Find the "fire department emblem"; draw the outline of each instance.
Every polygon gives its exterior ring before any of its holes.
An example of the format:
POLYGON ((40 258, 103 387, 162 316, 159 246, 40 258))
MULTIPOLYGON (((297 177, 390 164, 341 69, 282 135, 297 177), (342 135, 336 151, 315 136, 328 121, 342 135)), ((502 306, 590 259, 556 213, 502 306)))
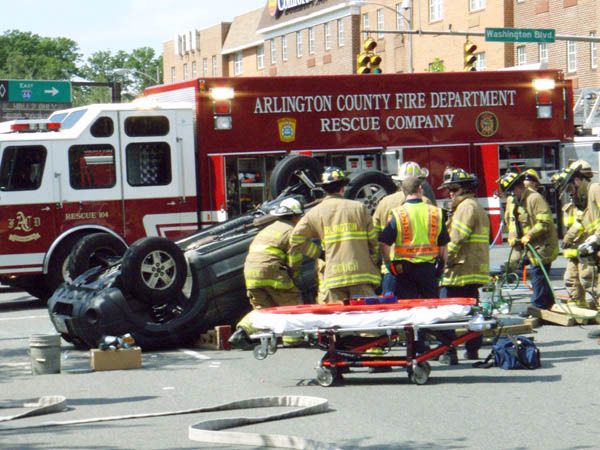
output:
POLYGON ((283 119, 278 119, 278 123, 279 135, 281 142, 287 143, 294 142, 296 138, 296 119, 290 118, 281 118, 283 119))
POLYGON ((12 231, 18 231, 22 233, 30 233, 25 235, 19 234, 10 234, 8 239, 12 242, 28 242, 40 239, 40 234, 32 231, 41 225, 41 221, 39 217, 26 216, 22 211, 18 211, 15 218, 10 218, 8 221, 8 228, 12 231))
POLYGON ((496 134, 498 130, 499 126, 499 121, 497 117, 494 113, 488 111, 484 111, 477 116, 476 123, 476 128, 479 134, 484 137, 490 137, 496 134))

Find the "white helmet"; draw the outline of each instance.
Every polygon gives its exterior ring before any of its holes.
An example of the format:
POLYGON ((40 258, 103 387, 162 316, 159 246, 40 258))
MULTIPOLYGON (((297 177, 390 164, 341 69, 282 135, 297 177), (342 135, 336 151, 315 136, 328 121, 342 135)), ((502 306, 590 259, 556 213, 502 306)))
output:
POLYGON ((299 215, 303 214, 303 208, 301 203, 297 199, 293 198, 286 198, 280 203, 278 207, 270 211, 270 215, 278 216, 299 215))
POLYGON ((408 177, 416 177, 421 179, 425 179, 430 174, 426 168, 421 168, 418 163, 412 161, 408 161, 403 163, 398 167, 398 171, 397 176, 392 176, 392 178, 399 181, 403 181, 408 177))
POLYGON ((576 171, 583 177, 588 178, 592 178, 594 173, 590 164, 590 163, 584 160, 580 159, 573 162, 569 165, 569 169, 576 171))

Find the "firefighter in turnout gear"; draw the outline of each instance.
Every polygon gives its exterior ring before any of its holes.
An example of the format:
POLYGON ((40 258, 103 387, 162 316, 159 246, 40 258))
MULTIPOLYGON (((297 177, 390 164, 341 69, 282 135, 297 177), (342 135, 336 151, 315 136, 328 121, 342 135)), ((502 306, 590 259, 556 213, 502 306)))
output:
MULTIPOLYGON (((447 223, 450 239, 448 246, 446 265, 441 282, 440 298, 464 297, 475 298, 479 301, 479 288, 490 282, 489 269, 489 217, 485 210, 477 201, 475 193, 479 181, 476 176, 459 168, 448 168, 444 173, 444 183, 437 189, 446 189, 452 201, 450 214, 447 223)), ((466 359, 478 359, 478 351, 483 340, 479 338, 466 342, 466 359)))
MULTIPOLYGON (((371 215, 362 203, 344 198, 343 193, 349 180, 341 169, 334 167, 326 167, 319 184, 326 193, 326 197, 303 217, 295 227, 290 238, 290 251, 292 255, 305 255, 314 259, 319 255, 311 249, 312 239, 319 239, 323 250, 325 264, 319 288, 318 303, 341 303, 343 300, 358 296, 374 296, 374 290, 380 283, 380 275, 376 265, 378 257, 377 234, 373 228, 371 215)), ((299 265, 301 261, 297 259, 294 264, 299 265)))
POLYGON ((396 278, 396 288, 395 293, 398 298, 435 298, 439 297, 436 273, 436 263, 444 264, 446 247, 449 238, 440 208, 423 202, 422 198, 423 194, 422 180, 415 177, 409 177, 401 184, 406 197, 406 203, 392 210, 390 219, 379 237, 381 254, 385 265, 396 278))
POLYGON ((577 211, 576 216, 563 239, 563 254, 568 260, 564 280, 571 302, 580 307, 590 307, 594 309, 597 307, 597 261, 591 261, 585 258, 580 262, 578 248, 588 238, 598 232, 600 221, 600 183, 590 183, 593 174, 590 164, 583 160, 579 160, 574 162, 557 177, 561 192, 565 191, 571 196, 574 207, 577 211), (594 298, 588 300, 586 295, 587 291, 592 292, 594 298), (579 287, 579 291, 574 291, 574 285, 579 287))
MULTIPOLYGON (((399 183, 398 191, 392 194, 387 195, 379 202, 373 216, 373 226, 378 235, 379 235, 386 225, 390 217, 391 210, 405 203, 406 197, 401 186, 402 181, 411 176, 424 180, 428 175, 428 169, 422 168, 415 162, 404 162, 399 166, 397 176, 391 177, 399 183)), ((384 264, 382 264, 381 271, 383 275, 382 288, 382 293, 394 292, 395 288, 395 279, 394 275, 390 274, 384 264)), ((430 200, 424 196, 422 200, 426 203, 431 204, 430 200)))
POLYGON ((558 237, 551 210, 543 196, 534 190, 524 186, 524 173, 507 172, 498 181, 501 193, 514 195, 514 203, 507 209, 509 237, 509 243, 512 247, 511 256, 511 267, 520 261, 531 266, 530 271, 533 293, 531 300, 533 306, 544 309, 550 309, 554 303, 554 296, 549 282, 546 278, 544 272, 548 273, 552 263, 556 258, 559 252, 558 237), (528 245, 533 247, 537 255, 532 252, 528 245))
MULTIPOLYGON (((244 265, 244 275, 248 298, 254 310, 270 307, 290 305, 295 305, 301 303, 301 293, 294 283, 291 267, 295 261, 289 252, 290 247, 289 238, 294 227, 303 215, 302 204, 296 199, 287 197, 281 204, 269 213, 279 219, 267 226, 256 235, 249 248, 244 265)), ((232 335, 229 341, 234 347, 248 348, 252 345, 249 341, 248 335, 253 332, 248 315, 238 323, 236 332, 232 335)), ((302 255, 296 255, 301 264, 302 255)))
POLYGON ((584 227, 582 223, 583 213, 586 205, 582 201, 582 197, 588 193, 578 192, 574 186, 569 186, 566 181, 570 178, 570 174, 571 170, 568 168, 552 176, 551 181, 555 189, 560 195, 565 191, 569 197, 569 202, 562 206, 562 222, 565 232, 562 243, 563 255, 567 260, 565 271, 563 279, 569 298, 569 303, 577 306, 581 306, 585 303, 586 291, 581 281, 580 272, 581 264, 578 258, 578 252, 577 248, 585 239, 584 227))

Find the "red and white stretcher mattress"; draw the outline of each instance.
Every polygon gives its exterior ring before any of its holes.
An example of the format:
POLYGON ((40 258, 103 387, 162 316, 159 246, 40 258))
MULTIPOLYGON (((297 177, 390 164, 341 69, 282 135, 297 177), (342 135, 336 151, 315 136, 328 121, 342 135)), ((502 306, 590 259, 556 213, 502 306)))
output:
POLYGON ((261 309, 253 311, 248 318, 254 329, 263 330, 278 334, 307 330, 333 328, 348 329, 372 329, 384 327, 399 328, 406 325, 423 326, 441 322, 457 322, 470 320, 471 307, 476 304, 476 300, 472 298, 450 298, 448 299, 428 299, 400 300, 396 303, 382 304, 358 305, 327 304, 287 306, 261 309))

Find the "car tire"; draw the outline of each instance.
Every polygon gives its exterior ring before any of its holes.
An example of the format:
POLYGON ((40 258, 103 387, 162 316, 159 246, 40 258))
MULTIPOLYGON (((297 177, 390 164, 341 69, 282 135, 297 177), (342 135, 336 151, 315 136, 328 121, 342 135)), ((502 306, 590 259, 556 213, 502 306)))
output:
POLYGON ((110 265, 110 260, 118 257, 122 257, 127 249, 127 246, 117 237, 107 233, 93 233, 82 237, 75 245, 71 254, 68 265, 71 278, 74 279, 91 268, 98 266, 106 268, 110 265))
POLYGON ((68 270, 69 264, 69 259, 75 243, 78 237, 77 235, 72 235, 65 238, 54 251, 51 257, 48 267, 48 271, 45 276, 44 285, 44 289, 39 289, 39 298, 44 301, 48 300, 59 286, 70 278, 68 270))
POLYGON ((180 247, 173 242, 160 237, 147 237, 137 241, 128 248, 123 257, 121 271, 121 276, 123 288, 140 301, 154 305, 159 305, 180 294, 186 280, 187 268, 185 257, 180 247))
POLYGON ((356 172, 350 175, 350 180, 344 193, 345 198, 356 200, 364 204, 372 215, 375 210, 377 205, 382 198, 397 191, 397 186, 391 177, 382 172, 375 170, 364 171, 356 172))
POLYGON ((270 192, 273 198, 277 197, 287 188, 298 184, 305 188, 298 192, 305 196, 307 201, 312 197, 310 190, 294 173, 298 170, 304 170, 310 179, 315 183, 319 180, 323 171, 323 167, 319 161, 314 158, 302 155, 292 154, 287 156, 276 165, 271 174, 270 181, 270 192))

